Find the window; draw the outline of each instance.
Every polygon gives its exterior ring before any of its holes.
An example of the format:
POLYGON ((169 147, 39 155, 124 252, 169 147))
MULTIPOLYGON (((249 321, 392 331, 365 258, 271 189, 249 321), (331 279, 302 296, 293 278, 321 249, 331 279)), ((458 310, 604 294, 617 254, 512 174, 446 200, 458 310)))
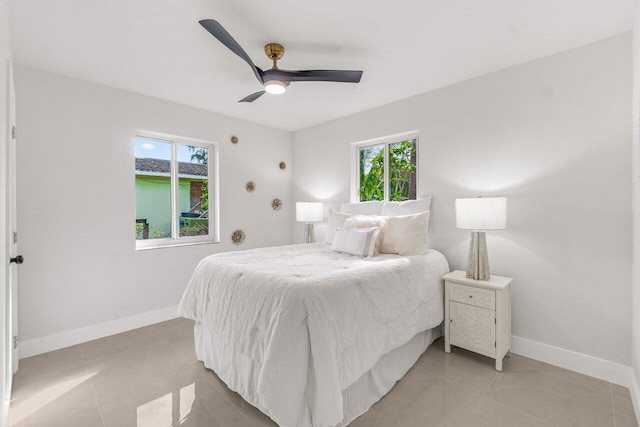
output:
POLYGON ((217 217, 218 208, 217 189, 217 145, 213 143, 148 132, 138 131, 135 137, 135 179, 136 211, 135 228, 137 249, 217 241, 218 234, 217 217))
POLYGON ((352 200, 359 202, 372 201, 394 201, 415 200, 417 195, 417 154, 418 136, 416 131, 357 143, 353 143, 354 165, 354 173, 352 189, 352 200))

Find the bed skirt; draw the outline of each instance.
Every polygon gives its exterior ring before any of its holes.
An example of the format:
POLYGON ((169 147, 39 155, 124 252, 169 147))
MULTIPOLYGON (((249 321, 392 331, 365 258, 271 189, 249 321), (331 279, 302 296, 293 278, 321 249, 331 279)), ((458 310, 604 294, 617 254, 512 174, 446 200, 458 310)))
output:
MULTIPOLYGON (((441 326, 419 333, 406 343, 381 357, 374 367, 348 387, 342 391, 344 419, 335 427, 343 427, 365 412, 392 389, 396 382, 401 379, 416 362, 420 356, 441 334, 441 326)), ((197 322, 194 328, 197 359, 204 362, 205 367, 213 370, 230 389, 238 393, 248 402, 269 416, 269 409, 264 406, 256 393, 259 370, 258 364, 232 348, 220 345, 223 340, 218 340, 214 333, 201 322, 197 322)), ((314 427, 308 408, 301 408, 303 415, 298 424, 299 427, 314 427)))

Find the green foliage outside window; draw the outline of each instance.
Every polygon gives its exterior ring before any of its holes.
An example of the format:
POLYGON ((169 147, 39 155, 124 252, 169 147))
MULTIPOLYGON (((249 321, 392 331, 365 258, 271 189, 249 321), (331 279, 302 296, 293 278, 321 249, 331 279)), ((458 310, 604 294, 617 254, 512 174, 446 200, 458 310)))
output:
MULTIPOLYGON (((416 140, 406 140, 389 144, 389 201, 400 201, 416 199, 416 140)), ((359 150, 360 194, 360 201, 369 201, 384 200, 384 169, 385 165, 384 158, 384 144, 364 147, 359 150)))
POLYGON ((202 184, 202 199, 201 210, 204 211, 208 211, 209 209, 208 188, 208 180, 205 180, 202 184))
POLYGON ((415 189, 416 189, 415 181, 416 175, 416 146, 414 140, 410 141, 403 141, 395 143, 389 145, 389 166, 390 174, 389 201, 402 201, 412 199, 416 199, 415 189))
POLYGON ((186 226, 181 227, 180 232, 180 236, 199 236, 208 234, 208 224, 198 224, 200 225, 186 226))
MULTIPOLYGON (((156 226, 150 228, 149 233, 149 239, 167 238, 170 237, 171 232, 161 227, 154 227, 156 226)), ((144 239, 144 224, 140 223, 136 223, 136 240, 140 240, 144 239)))
POLYGON ((364 147, 359 150, 360 192, 360 201, 367 201, 384 200, 384 146, 374 146, 364 147))
MULTIPOLYGON (((193 146, 189 146, 189 150, 193 152, 191 156, 191 160, 201 164, 208 164, 208 149, 200 147, 193 146)), ((208 180, 205 180, 202 185, 202 198, 201 211, 208 211, 209 205, 208 180)))

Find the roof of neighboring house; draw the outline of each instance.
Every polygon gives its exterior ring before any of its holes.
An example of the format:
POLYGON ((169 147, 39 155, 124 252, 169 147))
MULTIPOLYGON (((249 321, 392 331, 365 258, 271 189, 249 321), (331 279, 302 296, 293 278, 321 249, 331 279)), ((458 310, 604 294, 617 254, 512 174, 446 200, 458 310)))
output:
MULTIPOLYGON (((165 160, 149 158, 135 158, 135 170, 143 172, 164 173, 170 174, 170 160, 165 160)), ((208 166, 205 164, 200 164, 184 162, 178 162, 178 171, 179 175, 185 175, 208 176, 208 166)))

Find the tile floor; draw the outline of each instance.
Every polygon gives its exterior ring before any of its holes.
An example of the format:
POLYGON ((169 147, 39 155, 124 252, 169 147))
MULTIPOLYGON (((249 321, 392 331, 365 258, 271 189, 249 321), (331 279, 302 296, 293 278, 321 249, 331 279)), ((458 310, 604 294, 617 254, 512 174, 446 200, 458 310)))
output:
MULTIPOLYGON (((22 360, 15 380, 9 416, 10 426, 110 427, 114 426, 163 427, 175 426, 238 427, 276 426, 273 422, 230 390, 195 357, 192 331, 193 323, 184 319, 178 319, 22 360)), ((637 426, 628 389, 515 355, 505 362, 504 372, 496 373, 492 360, 460 349, 445 355, 441 339, 430 347, 405 377, 375 406, 352 423, 352 427, 425 426, 537 426, 573 426, 620 427, 637 426)))

